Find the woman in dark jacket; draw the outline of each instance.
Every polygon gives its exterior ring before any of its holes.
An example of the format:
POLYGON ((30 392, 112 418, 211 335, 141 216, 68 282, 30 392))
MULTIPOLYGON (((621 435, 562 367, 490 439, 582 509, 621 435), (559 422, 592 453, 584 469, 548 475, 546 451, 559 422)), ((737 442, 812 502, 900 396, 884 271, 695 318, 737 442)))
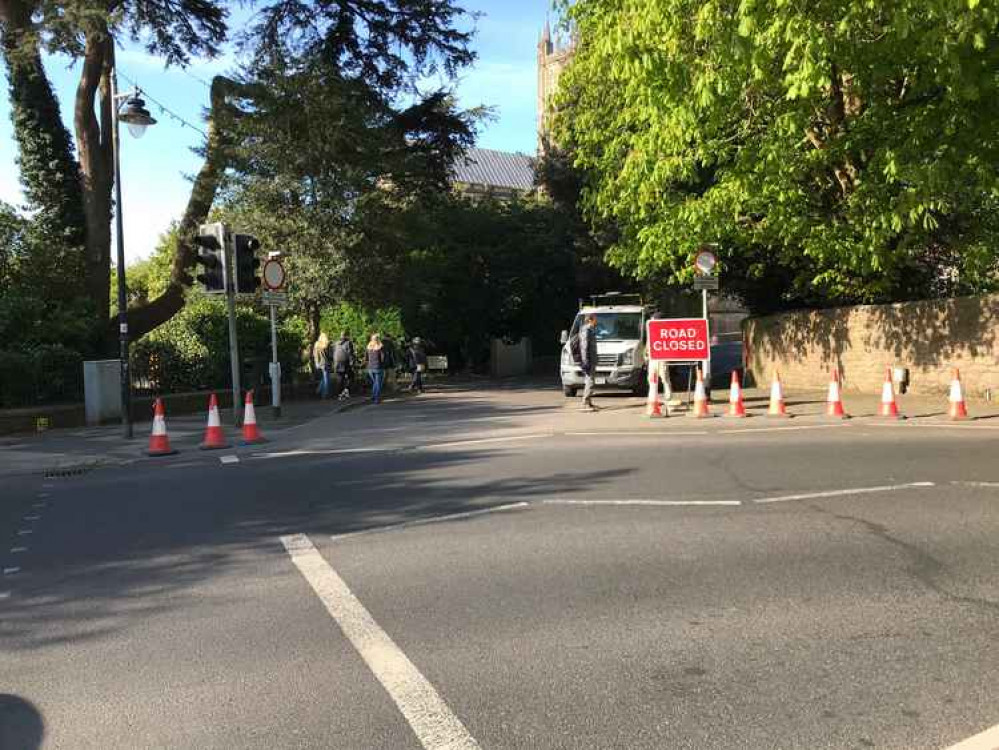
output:
POLYGON ((367 372, 372 385, 372 401, 380 404, 382 387, 384 380, 384 374, 385 353, 379 334, 373 334, 365 350, 367 372))

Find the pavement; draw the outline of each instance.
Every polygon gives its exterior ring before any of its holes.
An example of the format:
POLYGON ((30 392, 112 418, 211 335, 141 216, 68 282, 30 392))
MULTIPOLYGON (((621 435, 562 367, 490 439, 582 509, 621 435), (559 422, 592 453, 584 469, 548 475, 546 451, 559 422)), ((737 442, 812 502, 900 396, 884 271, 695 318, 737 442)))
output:
POLYGON ((783 422, 764 418, 749 392, 750 419, 645 419, 641 399, 605 395, 595 415, 536 382, 447 386, 415 398, 302 420, 267 444, 104 467, 76 476, 8 475, 0 508, 0 748, 343 748, 347 750, 446 750, 480 748, 889 748, 903 750, 999 748, 996 638, 999 634, 999 471, 994 462, 995 413, 973 404, 974 421, 950 424, 933 402, 904 401, 912 420, 876 420, 861 399, 845 394, 850 420, 830 422, 819 416, 822 398, 788 393, 799 416, 783 422))

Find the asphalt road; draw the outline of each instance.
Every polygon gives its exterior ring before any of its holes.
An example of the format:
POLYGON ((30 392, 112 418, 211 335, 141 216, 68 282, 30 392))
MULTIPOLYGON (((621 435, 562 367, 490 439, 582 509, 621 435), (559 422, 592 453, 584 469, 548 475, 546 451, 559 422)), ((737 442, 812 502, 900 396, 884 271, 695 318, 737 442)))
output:
POLYGON ((891 425, 862 419, 846 423, 670 420, 650 430, 632 400, 606 401, 613 408, 592 416, 568 411, 556 390, 512 389, 449 392, 317 420, 268 445, 221 454, 192 454, 64 478, 14 477, 0 491, 0 748, 327 748, 404 750, 426 748, 947 748, 999 722, 999 574, 999 468, 994 459, 999 423, 952 429, 939 422, 891 425))

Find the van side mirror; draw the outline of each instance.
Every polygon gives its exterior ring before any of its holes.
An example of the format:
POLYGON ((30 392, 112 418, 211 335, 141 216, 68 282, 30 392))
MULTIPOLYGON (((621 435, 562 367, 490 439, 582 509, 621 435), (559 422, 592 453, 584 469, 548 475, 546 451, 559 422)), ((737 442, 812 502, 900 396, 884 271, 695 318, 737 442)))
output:
POLYGON ((560 336, 560 342, 563 346, 568 342, 569 338, 568 330, 562 330, 560 336))

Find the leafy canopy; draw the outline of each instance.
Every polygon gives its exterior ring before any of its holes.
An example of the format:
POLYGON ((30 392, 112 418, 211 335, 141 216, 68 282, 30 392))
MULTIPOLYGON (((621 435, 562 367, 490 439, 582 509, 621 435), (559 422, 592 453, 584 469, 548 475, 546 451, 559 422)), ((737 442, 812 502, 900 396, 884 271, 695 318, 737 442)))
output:
POLYGON ((988 288, 995 268, 998 141, 994 123, 999 112, 999 13, 994 3, 975 0, 820 0, 803 4, 780 0, 579 0, 563 8, 579 40, 574 62, 561 79, 555 137, 589 178, 582 198, 588 217, 619 232, 609 256, 620 268, 640 277, 665 272, 677 283, 690 277, 690 258, 700 243, 718 242, 727 285, 758 309, 841 301, 875 301, 988 288))

